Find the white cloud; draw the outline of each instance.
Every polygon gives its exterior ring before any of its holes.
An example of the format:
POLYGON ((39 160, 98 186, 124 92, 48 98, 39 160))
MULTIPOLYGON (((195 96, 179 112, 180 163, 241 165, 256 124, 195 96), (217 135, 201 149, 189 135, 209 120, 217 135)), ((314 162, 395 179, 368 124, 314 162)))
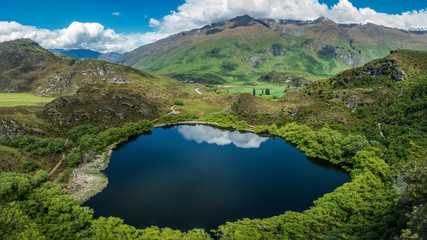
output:
POLYGON ((232 132, 228 131, 224 131, 210 127, 201 125, 197 125, 195 126, 183 126, 179 127, 178 131, 185 139, 195 141, 200 144, 201 143, 206 142, 210 144, 215 144, 221 146, 225 145, 232 144, 239 148, 259 148, 261 144, 269 139, 266 137, 261 137, 255 134, 251 133, 241 133, 234 131, 232 132))
POLYGON ((151 18, 150 18, 149 22, 149 26, 155 28, 155 27, 159 27, 160 26, 160 22, 158 20, 151 18))
POLYGON ((330 8, 325 4, 318 3, 318 0, 187 0, 184 4, 178 7, 177 11, 173 11, 168 15, 157 21, 156 27, 162 32, 167 33, 174 33, 201 27, 210 24, 229 19, 238 16, 246 14, 256 18, 311 20, 324 16, 339 23, 373 23, 390 27, 394 27, 403 29, 416 28, 427 28, 427 9, 392 15, 378 12, 369 8, 356 8, 347 0, 341 0, 336 4, 330 8))
POLYGON ((67 28, 55 30, 40 29, 33 26, 28 26, 15 22, 0 21, 0 42, 12 40, 20 38, 29 38, 37 42, 45 48, 50 49, 58 48, 61 49, 76 49, 83 48, 103 52, 125 52, 130 51, 140 46, 156 41, 169 35, 164 33, 156 32, 128 34, 117 34, 113 29, 105 29, 104 26, 98 23, 90 23, 72 22, 67 28))
POLYGON ((112 15, 115 16, 120 16, 120 12, 113 12, 112 15))

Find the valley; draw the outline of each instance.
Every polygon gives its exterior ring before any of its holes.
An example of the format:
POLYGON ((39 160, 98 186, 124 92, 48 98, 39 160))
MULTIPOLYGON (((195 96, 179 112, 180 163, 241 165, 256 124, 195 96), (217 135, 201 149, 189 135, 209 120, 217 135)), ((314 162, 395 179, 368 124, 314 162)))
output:
MULTIPOLYGON (((427 174, 426 170, 427 62, 427 35, 371 24, 339 24, 325 18, 307 21, 259 19, 242 16, 174 35, 123 54, 114 63, 92 58, 81 60, 58 55, 47 50, 31 39, 19 39, 0 43, 0 238, 11 239, 410 239, 422 239, 427 236, 425 223, 427 174), (172 204, 165 210, 160 207, 166 224, 153 224, 156 215, 149 207, 132 216, 138 226, 127 225, 130 221, 110 213, 102 214, 82 204, 95 196, 94 200, 110 193, 108 187, 115 187, 118 194, 127 186, 139 187, 130 173, 143 163, 130 163, 125 170, 121 169, 129 157, 116 157, 121 150, 133 146, 137 151, 132 154, 152 165, 153 171, 142 174, 158 181, 138 191, 129 191, 128 202, 138 193, 151 204, 169 200, 179 195, 182 204, 197 203, 195 195, 203 193, 209 196, 204 202, 215 198, 202 186, 196 185, 200 193, 180 192, 179 187, 165 192, 157 201, 150 198, 165 186, 182 181, 187 190, 201 179, 220 182, 211 188, 228 197, 227 184, 239 180, 240 188, 247 188, 246 195, 231 195, 233 207, 226 204, 212 209, 215 213, 229 207, 235 210, 254 194, 269 190, 278 196, 298 194, 302 187, 286 186, 294 191, 286 195, 279 183, 294 181, 280 178, 293 173, 279 172, 289 154, 271 149, 257 153, 257 160, 267 158, 264 165, 247 160, 245 167, 233 166, 233 171, 224 167, 233 160, 243 160, 238 156, 251 156, 247 150, 237 153, 223 163, 202 161, 219 153, 204 154, 198 147, 209 143, 260 144, 270 140, 299 152, 306 165, 299 170, 300 182, 317 179, 308 177, 310 166, 317 165, 327 170, 334 169, 350 178, 310 198, 303 198, 310 203, 298 208, 288 208, 269 214, 227 216, 214 224, 195 220, 191 223, 170 225, 168 212, 179 212, 180 206, 172 204), (184 148, 185 143, 178 143, 176 135, 168 135, 165 131, 178 131, 175 125, 181 123, 213 123, 229 136, 235 134, 233 142, 217 131, 207 138, 213 128, 197 125, 192 141, 201 142, 194 146, 186 146, 186 154, 181 160, 191 162, 188 172, 181 166, 174 166, 177 148, 184 148), (161 144, 149 145, 145 151, 134 145, 141 138, 144 144, 152 144, 158 132, 174 143, 165 151, 161 144), (112 154, 111 163, 119 173, 130 178, 124 185, 118 185, 123 177, 109 177, 114 169, 107 168, 112 154), (258 180, 251 179, 267 164, 272 164, 268 174, 258 180), (162 151, 168 152, 165 162, 155 161, 162 151), (270 174, 279 178, 261 183, 270 174), (139 222, 138 215, 146 216, 146 223, 139 222), (161 177, 152 174, 164 167, 161 177), (222 181, 216 174, 229 177, 222 181), (169 182, 171 175, 178 178, 169 182)), ((120 210, 126 212, 133 211, 134 207, 120 210)), ((104 207, 107 213, 113 203, 104 207)), ((254 212, 256 204, 248 205, 254 212)), ((128 204, 120 201, 121 208, 128 204)))

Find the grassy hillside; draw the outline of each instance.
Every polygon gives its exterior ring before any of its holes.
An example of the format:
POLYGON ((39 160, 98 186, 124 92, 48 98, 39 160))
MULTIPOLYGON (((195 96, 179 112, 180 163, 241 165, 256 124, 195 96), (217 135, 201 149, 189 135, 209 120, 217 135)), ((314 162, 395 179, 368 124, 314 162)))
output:
POLYGON ((154 62, 144 67, 149 59, 138 62, 134 67, 161 74, 168 74, 179 79, 185 78, 189 75, 193 77, 211 80, 216 80, 220 83, 226 82, 243 81, 252 81, 257 79, 261 75, 272 72, 283 72, 302 75, 308 78, 314 79, 320 77, 326 77, 337 73, 347 68, 346 65, 333 59, 318 56, 314 56, 301 47, 294 45, 301 45, 304 40, 299 39, 296 44, 293 39, 283 39, 279 36, 268 39, 247 39, 243 41, 241 38, 226 38, 221 41, 211 40, 186 46, 161 56, 154 62))
POLYGON ((392 50, 404 48, 406 49, 427 50, 427 34, 419 35, 401 30, 387 28, 371 24, 361 25, 341 25, 324 18, 306 22, 290 21, 285 20, 277 21, 267 19, 257 20, 253 19, 248 16, 242 16, 228 21, 207 26, 203 28, 177 34, 149 45, 143 46, 129 53, 124 54, 116 62, 152 72, 157 74, 168 75, 180 80, 191 82, 239 84, 243 82, 256 81, 260 76, 272 73, 282 73, 302 76, 311 80, 329 77, 349 68, 360 66, 372 59, 384 57, 392 50))

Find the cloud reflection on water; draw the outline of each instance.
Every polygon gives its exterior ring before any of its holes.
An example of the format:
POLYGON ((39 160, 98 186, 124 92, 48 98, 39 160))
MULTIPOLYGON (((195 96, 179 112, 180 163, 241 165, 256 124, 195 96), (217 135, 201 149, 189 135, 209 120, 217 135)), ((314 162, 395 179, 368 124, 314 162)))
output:
POLYGON ((259 148, 260 144, 268 140, 268 137, 261 137, 253 133, 241 133, 237 131, 232 132, 224 130, 221 130, 207 126, 201 125, 194 126, 180 126, 177 131, 187 140, 193 140, 200 144, 201 143, 206 142, 210 144, 216 144, 220 146, 227 145, 232 143, 239 148, 259 148))

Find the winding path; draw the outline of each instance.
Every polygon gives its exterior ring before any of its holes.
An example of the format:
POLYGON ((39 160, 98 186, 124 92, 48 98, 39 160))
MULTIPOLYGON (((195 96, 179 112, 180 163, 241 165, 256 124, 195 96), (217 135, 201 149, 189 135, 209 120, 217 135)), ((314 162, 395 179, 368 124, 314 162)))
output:
POLYGON ((51 176, 57 169, 62 163, 65 157, 65 153, 64 155, 63 153, 62 158, 54 168, 50 171, 49 176, 51 176))
POLYGON ((176 106, 177 105, 173 105, 171 108, 172 112, 171 112, 166 115, 175 114, 179 114, 179 111, 177 111, 174 109, 176 106))

